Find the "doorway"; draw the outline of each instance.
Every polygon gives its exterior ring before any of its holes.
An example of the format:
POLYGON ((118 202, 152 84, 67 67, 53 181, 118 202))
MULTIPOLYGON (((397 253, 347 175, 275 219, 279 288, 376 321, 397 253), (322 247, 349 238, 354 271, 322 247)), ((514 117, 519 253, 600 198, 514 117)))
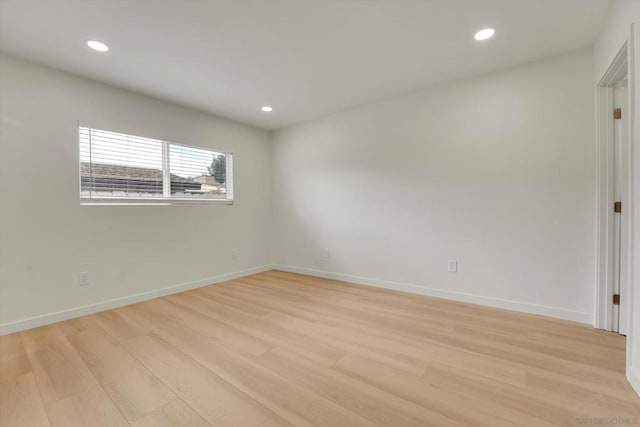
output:
POLYGON ((597 275, 596 327, 626 335, 629 327, 629 311, 630 257, 631 250, 630 227, 631 189, 630 182, 632 161, 630 140, 632 119, 629 93, 627 44, 625 44, 614 60, 597 87, 597 123, 598 127, 597 156, 597 252, 598 256, 597 275))

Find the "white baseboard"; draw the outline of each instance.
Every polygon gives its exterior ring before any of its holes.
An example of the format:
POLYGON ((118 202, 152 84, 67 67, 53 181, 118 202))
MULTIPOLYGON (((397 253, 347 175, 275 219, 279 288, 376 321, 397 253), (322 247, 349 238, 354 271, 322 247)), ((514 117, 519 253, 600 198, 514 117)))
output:
MULTIPOLYGON (((508 300, 471 294, 424 287, 411 284, 401 283, 330 272, 291 266, 274 264, 262 266, 225 274, 141 293, 33 317, 0 324, 0 336, 11 333, 77 317, 123 306, 196 288, 274 269, 383 288, 494 307, 547 316, 591 324, 594 316, 590 313, 574 311, 561 308, 508 300)), ((636 381, 634 388, 640 389, 636 371, 635 377, 636 381)), ((633 383, 631 376, 629 381, 633 383)))
POLYGON ((626 376, 629 382, 637 394, 640 396, 640 371, 636 368, 632 366, 627 366, 626 376))
POLYGON ((118 298, 38 316, 0 324, 0 336, 11 333, 73 318, 119 307, 193 289, 266 271, 273 268, 269 265, 262 266, 224 274, 190 282, 118 298))
POLYGON ((274 264, 273 269, 348 282, 429 296, 499 308, 569 320, 593 325, 593 313, 576 311, 562 308, 509 300, 472 294, 418 286, 413 284, 401 283, 344 274, 291 266, 274 264))

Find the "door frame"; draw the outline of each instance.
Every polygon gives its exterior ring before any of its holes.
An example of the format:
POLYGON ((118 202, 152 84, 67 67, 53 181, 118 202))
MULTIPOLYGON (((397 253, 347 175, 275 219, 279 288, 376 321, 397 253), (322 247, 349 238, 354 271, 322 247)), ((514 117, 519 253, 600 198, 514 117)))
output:
POLYGON ((596 91, 596 114, 597 134, 596 151, 597 199, 596 222, 596 248, 597 252, 596 275, 597 287, 596 291, 595 328, 612 331, 614 263, 614 206, 614 127, 613 116, 614 102, 614 86, 623 76, 628 76, 627 99, 627 112, 623 111, 627 132, 627 136, 621 147, 625 161, 621 166, 621 196, 622 206, 620 238, 620 290, 621 300, 619 308, 621 322, 630 327, 630 286, 632 278, 632 265, 633 243, 632 239, 633 197, 632 187, 633 157, 632 149, 634 108, 632 95, 634 84, 629 54, 632 50, 629 42, 625 42, 597 86, 596 91))

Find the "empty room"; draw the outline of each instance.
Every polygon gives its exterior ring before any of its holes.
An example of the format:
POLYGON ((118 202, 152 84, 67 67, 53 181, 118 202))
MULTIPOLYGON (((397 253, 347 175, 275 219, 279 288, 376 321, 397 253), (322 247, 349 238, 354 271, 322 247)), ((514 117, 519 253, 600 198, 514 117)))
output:
POLYGON ((245 427, 302 426, 640 426, 640 15, 640 0, 0 0, 0 427, 19 426, 220 426, 245 427))

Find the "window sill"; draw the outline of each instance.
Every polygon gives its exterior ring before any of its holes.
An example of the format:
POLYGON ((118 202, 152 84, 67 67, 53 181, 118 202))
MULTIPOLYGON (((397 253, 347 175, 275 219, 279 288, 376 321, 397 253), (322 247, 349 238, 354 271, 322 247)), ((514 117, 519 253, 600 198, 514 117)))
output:
POLYGON ((186 199, 151 199, 113 198, 97 198, 93 199, 83 198, 79 200, 81 205, 109 206, 114 205, 194 205, 233 205, 233 199, 202 199, 198 200, 186 199))

